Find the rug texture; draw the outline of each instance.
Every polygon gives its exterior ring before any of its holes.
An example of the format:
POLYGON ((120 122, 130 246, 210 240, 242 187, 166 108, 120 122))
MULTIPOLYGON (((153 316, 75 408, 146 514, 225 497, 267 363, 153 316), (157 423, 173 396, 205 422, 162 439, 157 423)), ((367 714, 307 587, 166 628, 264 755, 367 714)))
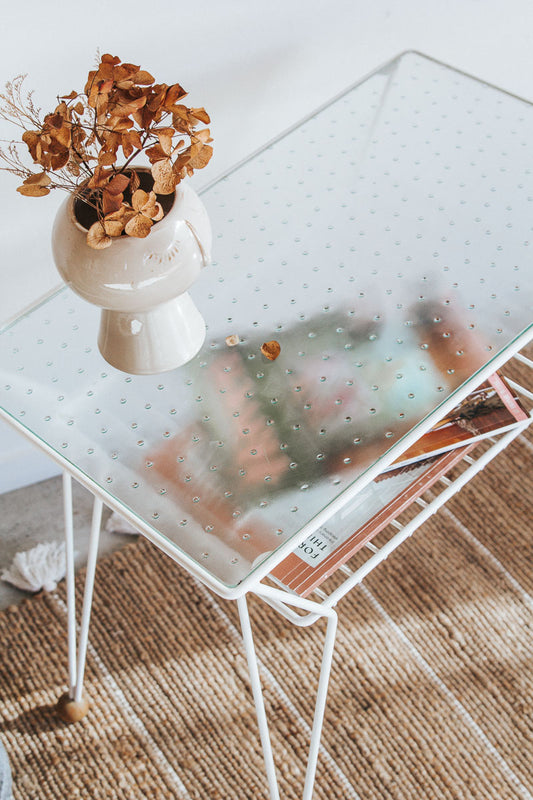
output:
MULTIPOLYGON (((532 436, 523 435, 339 605, 340 621, 314 798, 348 800, 533 800, 533 651, 532 436)), ((15 800, 194 800, 257 800, 268 796, 245 659, 235 605, 216 598, 141 538, 98 564, 86 681, 92 711, 82 722, 68 726, 55 717, 54 702, 66 688, 67 667, 65 587, 36 596, 0 614, 0 736, 10 756, 15 800)), ((262 603, 252 599, 251 610, 283 800, 301 797, 324 627, 321 622, 308 629, 295 629, 262 603)))

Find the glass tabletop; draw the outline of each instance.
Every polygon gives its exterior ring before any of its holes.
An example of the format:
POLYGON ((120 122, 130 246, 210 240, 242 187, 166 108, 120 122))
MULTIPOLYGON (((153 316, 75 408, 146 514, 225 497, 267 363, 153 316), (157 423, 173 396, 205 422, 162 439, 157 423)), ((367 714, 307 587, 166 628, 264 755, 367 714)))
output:
POLYGON ((66 465, 72 464, 129 513, 164 539, 182 563, 196 563, 224 587, 236 587, 283 545, 295 538, 370 469, 403 445, 404 438, 488 364, 512 349, 533 322, 533 278, 530 261, 533 202, 532 156, 533 106, 419 54, 407 53, 392 61, 207 189, 202 195, 214 229, 214 260, 190 291, 208 325, 206 341, 198 356, 182 368, 157 376, 129 376, 108 366, 96 350, 98 311, 64 288, 4 329, 0 341, 0 404, 5 416, 49 446, 66 465), (261 344, 278 340, 282 354, 272 362, 261 355, 261 344), (225 338, 236 333, 241 342, 232 348, 225 338))

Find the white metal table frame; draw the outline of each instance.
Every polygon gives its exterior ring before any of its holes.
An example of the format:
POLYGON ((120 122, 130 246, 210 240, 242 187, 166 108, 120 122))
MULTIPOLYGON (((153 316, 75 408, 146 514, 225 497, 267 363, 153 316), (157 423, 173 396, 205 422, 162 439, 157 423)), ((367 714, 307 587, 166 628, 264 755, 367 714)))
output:
MULTIPOLYGON (((397 532, 386 544, 378 549, 372 542, 367 545, 367 551, 371 553, 367 561, 357 569, 352 570, 348 564, 340 567, 345 579, 329 596, 321 589, 316 589, 313 596, 316 600, 306 599, 272 585, 266 580, 268 575, 311 534, 349 503, 389 465, 429 430, 473 390, 513 358, 517 358, 524 366, 533 367, 533 362, 519 353, 533 338, 533 329, 526 326, 531 324, 531 319, 525 319, 525 311, 530 308, 529 299, 514 298, 516 304, 520 312, 520 326, 513 329, 514 335, 490 357, 487 363, 480 361, 471 371, 464 383, 456 383, 445 401, 429 407, 435 409, 421 420, 416 420, 411 430, 396 440, 394 445, 383 453, 355 479, 346 482, 344 488, 336 495, 326 495, 333 498, 321 503, 317 514, 314 510, 305 517, 307 521, 297 529, 297 533, 291 533, 281 545, 276 541, 277 548, 267 556, 262 551, 262 560, 242 575, 240 580, 224 582, 219 572, 211 571, 178 544, 170 540, 144 517, 130 510, 128 505, 106 489, 105 485, 83 469, 75 458, 68 458, 57 446, 53 446, 42 432, 36 433, 28 422, 21 421, 16 415, 0 407, 0 416, 53 459, 63 470, 64 517, 66 544, 67 570, 68 642, 69 657, 68 672, 70 697, 77 702, 82 700, 92 601, 103 505, 118 513, 134 526, 140 533, 209 589, 219 596, 237 603, 259 729, 264 754, 270 800, 278 800, 279 793, 259 672, 259 668, 248 610, 247 595, 252 593, 271 606, 293 624, 302 627, 308 626, 320 619, 326 619, 326 632, 321 662, 308 762, 302 800, 311 800, 315 778, 322 726, 326 705, 327 689, 331 670, 337 626, 336 606, 341 598, 364 579, 369 573, 383 561, 423 523, 480 471, 519 435, 530 422, 531 417, 491 441, 491 446, 478 457, 474 454, 465 456, 465 469, 460 475, 452 480, 446 477, 441 478, 442 492, 429 499, 419 498, 420 512, 406 525, 396 523, 397 532), (78 632, 76 623, 72 493, 72 482, 73 478, 86 488, 94 497, 93 512, 80 626, 78 632)), ((368 154, 373 146, 378 124, 382 119, 382 105, 372 105, 371 96, 364 95, 367 106, 362 118, 367 130, 365 136, 361 135, 354 146, 357 152, 348 155, 355 161, 363 158, 362 154, 368 154)), ((394 89, 394 69, 381 75, 379 69, 374 75, 379 77, 382 96, 389 101, 394 89)), ((260 173, 255 157, 246 162, 251 164, 250 173, 237 182, 238 192, 244 191, 242 185, 253 183, 255 166, 260 173)), ((373 240, 379 231, 371 226, 377 223, 365 207, 360 214, 366 213, 365 224, 371 232, 365 241, 373 240)), ((212 326, 217 337, 224 342, 226 320, 215 319, 212 326)), ((510 380, 510 385, 529 402, 533 402, 533 394, 510 380)), ((380 252, 372 252, 373 247, 370 243, 365 253, 369 263, 374 264, 373 258, 381 258, 380 252)), ((219 297, 219 306, 231 301, 231 285, 226 294, 219 297)), ((336 109, 338 113, 352 114, 359 111, 360 104, 354 101, 355 109, 336 109)), ((413 242, 417 241, 418 223, 416 219, 410 230, 413 242)), ((271 331, 276 320, 268 317, 264 327, 271 331)), ((392 190, 388 177, 380 191, 386 192, 392 190)), ((242 313, 251 331, 253 326, 245 308, 242 313)), ((317 289, 324 290, 323 276, 318 277, 317 289)), ((348 238, 352 236, 352 218, 348 218, 348 238)), ((289 156, 282 148, 288 146, 281 137, 282 157, 289 156)), ((344 143, 339 146, 344 154, 348 151, 344 143)), ((223 282, 224 276, 219 268, 219 281, 223 282)), ((517 262, 526 257, 521 250, 517 262)), ((397 108, 389 109, 392 119, 397 108)), ((25 387, 21 383, 18 388, 22 394, 25 387)), ((479 239, 480 250, 486 239, 479 239)), ((224 266, 231 274, 231 263, 224 266)), ((308 194, 299 198, 304 204, 308 194)), ((388 136, 391 127, 384 124, 388 136)), ((299 248, 291 254, 301 255, 299 248)), ((341 290, 346 284, 339 279, 341 290)), ((249 303, 250 292, 243 304, 249 303)), ((12 361, 8 369, 16 369, 12 361)), ((392 247, 390 254, 394 255, 397 251, 392 247)), ((315 151, 310 151, 312 157, 316 156, 315 151)), ((280 274, 285 275, 284 265, 280 274)), ((229 262, 229 250, 225 255, 229 262)), ((299 128, 293 128, 294 133, 298 132, 299 128)), ((382 297, 383 303, 387 302, 387 298, 382 297)), ((485 85, 486 91, 493 90, 485 85)), ((256 226, 250 229, 256 233, 256 226)), ((18 406, 11 406, 11 412, 18 406)), ((264 304, 262 308, 268 308, 268 304, 264 304)), ((399 186, 399 180, 393 187, 399 186)), ((437 62, 432 62, 439 69, 437 62)), ((468 291, 475 291, 470 286, 468 291)), ((453 194, 452 201, 457 200, 453 194)), ((368 86, 364 91, 369 92, 368 86)), ((367 197, 374 197, 371 193, 367 197)), ((456 365, 460 366, 459 359, 456 365)))
MULTIPOLYGON (((312 799, 338 621, 336 604, 416 531, 428 518, 434 514, 522 433, 533 419, 533 414, 511 430, 491 440, 491 446, 478 459, 466 454, 464 460, 469 466, 454 481, 444 476, 440 479, 445 488, 430 503, 420 497, 421 510, 405 526, 397 522, 398 531, 381 549, 368 542, 372 556, 355 571, 346 564, 340 568, 347 577, 330 595, 315 589, 320 602, 311 600, 262 582, 265 575, 258 576, 242 591, 221 593, 213 586, 208 587, 219 595, 237 603, 261 743, 263 750, 270 800, 276 800, 280 798, 256 651, 247 603, 247 593, 255 594, 295 626, 308 627, 324 617, 327 623, 321 663, 302 800, 312 799), (299 615, 294 608, 306 613, 299 615)), ((80 626, 78 633, 76 623, 72 488, 72 474, 65 469, 63 477, 64 518, 66 554, 69 696, 78 703, 82 700, 93 592, 104 501, 113 507, 97 488, 82 481, 94 496, 94 501, 80 626)), ((508 378, 508 383, 526 400, 533 402, 533 392, 508 378)), ((398 448, 393 448, 387 460, 390 464, 412 441, 408 435, 398 448)), ((465 396, 484 380, 483 372, 464 387, 465 396)), ((513 358, 533 370, 533 361, 516 351, 513 358)), ((423 427, 428 430, 444 415, 440 408, 423 427)), ((124 515, 124 509, 118 506, 117 511, 124 515)), ((487 376, 495 371, 493 363, 487 376)), ((200 574, 195 576, 206 585, 200 574)), ((423 434, 417 429, 416 438, 423 434)), ((174 551, 169 555, 176 561, 174 551)), ((518 346, 526 345, 521 339, 518 346)), ((373 474, 365 482, 373 479, 373 474)))

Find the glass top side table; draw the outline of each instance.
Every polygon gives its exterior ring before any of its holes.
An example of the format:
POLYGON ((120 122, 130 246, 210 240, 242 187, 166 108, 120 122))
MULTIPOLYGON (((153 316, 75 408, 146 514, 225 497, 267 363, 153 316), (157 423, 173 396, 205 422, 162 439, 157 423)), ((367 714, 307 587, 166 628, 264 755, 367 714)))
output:
POLYGON ((4 328, 0 337, 0 415, 57 461, 64 468, 70 688, 61 707, 71 721, 84 715, 82 687, 102 503, 119 512, 151 541, 221 596, 237 600, 262 744, 271 800, 279 796, 245 594, 251 590, 298 625, 326 617, 327 626, 303 798, 311 800, 336 629, 335 594, 321 605, 260 582, 311 533, 350 502, 357 493, 472 390, 533 338, 533 274, 531 268, 533 107, 529 104, 421 55, 407 52, 364 80, 208 188, 202 195, 215 231, 214 264, 204 271, 191 293, 208 324, 207 341, 197 357, 179 370, 154 377, 125 376, 105 363, 96 349, 97 312, 64 287, 4 328), (70 475, 94 492, 95 504, 77 655, 70 475), (261 343, 275 339, 282 348, 274 362, 261 355, 261 343), (240 343, 230 348, 225 338, 237 335, 240 343))
POLYGON ((192 293, 208 324, 207 340, 200 354, 184 368, 152 378, 127 376, 107 365, 97 352, 95 312, 65 288, 8 326, 2 333, 0 399, 3 416, 37 442, 176 559, 222 595, 237 597, 344 503, 450 406, 529 338, 533 316, 533 274, 530 266, 533 201, 530 144, 533 139, 533 111, 529 104, 417 54, 407 53, 385 66, 206 190, 203 195, 215 231, 214 264, 205 270, 192 293), (281 356, 271 363, 260 352, 262 342, 274 339, 281 344, 281 356), (224 342, 233 333, 241 339, 235 348, 224 342))

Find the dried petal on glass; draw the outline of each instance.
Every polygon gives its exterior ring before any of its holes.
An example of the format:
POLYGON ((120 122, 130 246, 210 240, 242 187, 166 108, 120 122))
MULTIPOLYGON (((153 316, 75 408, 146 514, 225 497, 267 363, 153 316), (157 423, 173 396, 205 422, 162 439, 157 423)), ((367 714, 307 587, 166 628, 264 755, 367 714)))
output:
POLYGON ((228 346, 232 347, 238 345, 240 342, 240 338, 238 334, 234 334, 227 336, 225 340, 227 346, 228 346))
POLYGON ((275 339, 270 341, 266 342, 261 345, 261 353, 268 359, 272 361, 276 359, 280 355, 281 347, 279 343, 275 339))

